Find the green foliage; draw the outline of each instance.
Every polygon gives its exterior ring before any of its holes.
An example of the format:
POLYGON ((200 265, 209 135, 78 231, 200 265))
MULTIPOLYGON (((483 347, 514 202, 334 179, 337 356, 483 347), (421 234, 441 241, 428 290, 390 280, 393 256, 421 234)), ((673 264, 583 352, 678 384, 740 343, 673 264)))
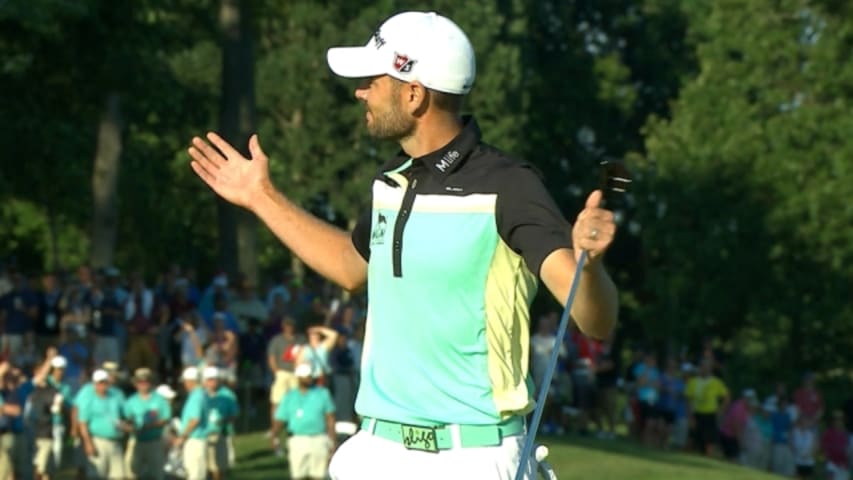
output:
MULTIPOLYGON (((618 0, 603 2, 516 0, 474 2, 257 0, 251 3, 260 143, 270 156, 274 182, 293 200, 345 228, 365 206, 370 179, 381 161, 398 148, 365 136, 363 106, 352 97, 356 82, 333 77, 324 60, 328 46, 362 44, 386 16, 407 9, 434 9, 454 19, 467 33, 476 49, 478 77, 464 108, 477 116, 487 140, 538 167, 566 216, 573 217, 598 179, 598 163, 604 158, 626 158, 636 174, 635 190, 619 208, 622 229, 606 260, 622 291, 622 333, 628 338, 674 349, 711 333, 727 340, 733 355, 730 364, 744 382, 804 367, 823 369, 853 362, 853 309, 847 300, 853 284, 853 193, 852 132, 853 65, 848 60, 853 31, 850 3, 833 0, 618 0)), ((217 267, 217 222, 215 197, 190 171, 185 149, 192 137, 218 127, 222 67, 217 1, 183 0, 106 1, 17 0, 0 2, 0 144, 5 149, 0 170, 0 256, 11 252, 33 269, 75 264, 86 259, 91 227, 91 177, 98 121, 107 93, 121 94, 124 120, 117 261, 123 268, 153 271, 174 260, 196 266, 203 277, 217 267)), ((267 230, 261 229, 257 253, 262 271, 286 266, 290 256, 267 230)), ((543 294, 538 307, 552 309, 555 303, 543 294)))
POLYGON ((853 314, 848 300, 853 282, 853 208, 847 199, 853 194, 849 111, 853 81, 853 67, 843 59, 849 52, 853 22, 847 17, 833 16, 806 1, 739 1, 711 2, 710 12, 695 24, 701 72, 682 89, 670 120, 656 118, 649 121, 647 133, 647 181, 643 187, 646 206, 641 212, 649 297, 644 314, 652 332, 663 337, 678 332, 685 341, 710 333, 730 339, 737 366, 747 367, 753 381, 767 374, 777 378, 795 369, 849 365, 852 360, 853 314))

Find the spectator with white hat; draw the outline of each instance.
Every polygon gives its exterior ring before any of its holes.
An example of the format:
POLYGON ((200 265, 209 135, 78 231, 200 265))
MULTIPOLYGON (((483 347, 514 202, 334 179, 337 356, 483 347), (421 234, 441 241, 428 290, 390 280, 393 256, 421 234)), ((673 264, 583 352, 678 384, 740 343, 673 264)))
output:
POLYGON ((70 384, 64 382, 65 374, 68 362, 64 356, 58 355, 52 358, 50 362, 51 369, 47 381, 51 386, 57 390, 61 400, 58 411, 53 413, 52 442, 53 455, 57 465, 61 465, 63 446, 65 435, 65 428, 64 419, 70 412, 73 397, 70 384))
POLYGON ((87 401, 78 406, 79 428, 88 462, 89 471, 97 478, 108 479, 127 479, 122 441, 124 429, 122 411, 124 396, 120 391, 112 390, 109 383, 110 375, 106 370, 98 369, 93 374, 92 379, 94 386, 92 395, 87 401))
POLYGON ((207 424, 209 408, 207 396, 204 390, 199 383, 199 370, 195 367, 187 367, 182 375, 184 386, 188 395, 183 407, 181 417, 181 430, 175 442, 177 448, 183 447, 183 455, 184 466, 186 470, 187 480, 206 480, 207 474, 207 424))
POLYGON ((132 427, 132 437, 128 443, 127 467, 133 477, 137 478, 154 480, 163 478, 164 472, 162 467, 165 462, 165 452, 162 441, 164 428, 171 419, 172 414, 171 407, 167 399, 152 391, 152 371, 147 368, 139 368, 134 371, 133 382, 137 391, 124 403, 124 414, 131 423, 132 427))
MULTIPOLYGON (((84 384, 78 391, 72 401, 70 420, 71 436, 76 439, 82 439, 82 434, 79 427, 79 412, 95 395, 95 381, 84 384)), ((116 377, 117 368, 117 364, 113 362, 104 362, 100 370, 107 376, 105 381, 109 395, 119 395, 124 398, 123 392, 114 385, 116 377)), ((87 467, 88 463, 87 457, 84 446, 82 442, 77 445, 77 449, 75 459, 75 464, 81 472, 87 467)))
POLYGON ((203 381, 209 404, 209 410, 207 426, 207 432, 208 448, 207 452, 208 470, 214 480, 220 480, 229 466, 229 460, 227 438, 228 425, 232 423, 240 410, 233 392, 220 382, 220 376, 224 372, 214 366, 208 366, 203 371, 203 381))
POLYGON ((336 446, 335 417, 335 408, 330 392, 326 387, 317 385, 313 376, 314 370, 310 363, 300 363, 294 370, 299 383, 298 387, 287 392, 279 404, 275 416, 275 422, 273 426, 273 448, 278 449, 278 434, 285 425, 288 433, 288 459, 291 477, 295 480, 304 479, 321 479, 327 477, 329 459, 336 446))

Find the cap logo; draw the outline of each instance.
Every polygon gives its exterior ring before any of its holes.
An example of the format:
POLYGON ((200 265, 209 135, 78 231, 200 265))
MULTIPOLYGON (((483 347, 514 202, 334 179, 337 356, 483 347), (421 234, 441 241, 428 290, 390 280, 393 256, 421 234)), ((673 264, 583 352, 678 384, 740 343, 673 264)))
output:
POLYGON ((385 39, 381 36, 380 31, 381 30, 376 30, 373 35, 374 44, 377 50, 384 46, 386 43, 385 39))
POLYGON ((401 73, 410 73, 414 65, 417 61, 409 58, 407 55, 400 54, 395 52, 394 69, 401 73))

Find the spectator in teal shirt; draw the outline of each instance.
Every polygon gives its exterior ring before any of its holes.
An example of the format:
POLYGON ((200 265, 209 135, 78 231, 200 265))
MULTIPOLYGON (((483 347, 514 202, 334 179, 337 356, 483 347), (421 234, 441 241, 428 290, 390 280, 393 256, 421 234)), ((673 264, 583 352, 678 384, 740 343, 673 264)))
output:
POLYGON ((273 447, 278 449, 278 434, 285 424, 288 432, 288 459, 291 475, 294 480, 303 479, 321 479, 327 477, 329 459, 335 448, 336 441, 335 424, 335 408, 329 391, 326 387, 317 385, 313 377, 314 369, 310 363, 301 363, 294 371, 299 383, 298 387, 287 392, 277 407, 273 429, 273 447))
POLYGON ((67 416, 72 406, 72 402, 73 398, 70 385, 64 381, 68 363, 65 357, 57 355, 51 361, 51 372, 47 379, 48 384, 57 390, 62 400, 61 410, 53 415, 52 440, 53 438, 52 448, 55 461, 58 465, 62 465, 62 453, 65 434, 65 428, 64 417, 67 416))
POLYGON ((182 430, 180 436, 175 440, 178 447, 183 446, 183 458, 188 480, 206 480, 207 474, 207 424, 209 409, 207 394, 199 384, 199 370, 195 367, 189 367, 184 370, 182 377, 185 389, 188 395, 183 407, 181 417, 182 430))
POLYGON ((134 372, 133 381, 137 391, 124 403, 124 415, 131 422, 133 435, 128 444, 128 465, 134 478, 158 480, 164 478, 165 448, 163 440, 163 430, 171 418, 172 412, 168 401, 153 391, 151 383, 152 373, 149 368, 139 368, 134 372))
POLYGON ((112 479, 119 479, 128 478, 125 471, 124 452, 122 442, 125 426, 122 415, 124 400, 123 394, 119 391, 110 389, 109 380, 109 375, 104 369, 98 369, 93 374, 92 381, 94 385, 92 395, 84 402, 78 405, 79 428, 88 462, 90 471, 95 472, 97 478, 112 479))
POLYGON ((213 480, 219 480, 229 466, 228 448, 226 439, 227 431, 239 411, 236 400, 232 391, 220 383, 220 375, 224 372, 214 367, 206 367, 203 372, 204 385, 209 404, 208 425, 208 469, 211 473, 213 480))

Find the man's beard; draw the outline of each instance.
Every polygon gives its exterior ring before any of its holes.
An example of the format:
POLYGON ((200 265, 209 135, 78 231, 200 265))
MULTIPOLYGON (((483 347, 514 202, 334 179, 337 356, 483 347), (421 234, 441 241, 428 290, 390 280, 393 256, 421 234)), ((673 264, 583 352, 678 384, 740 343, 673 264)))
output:
POLYGON ((393 140, 398 141, 411 135, 414 130, 414 120, 407 117, 400 106, 396 104, 392 104, 388 110, 381 114, 371 110, 372 122, 368 123, 367 127, 369 135, 380 140, 393 140))

